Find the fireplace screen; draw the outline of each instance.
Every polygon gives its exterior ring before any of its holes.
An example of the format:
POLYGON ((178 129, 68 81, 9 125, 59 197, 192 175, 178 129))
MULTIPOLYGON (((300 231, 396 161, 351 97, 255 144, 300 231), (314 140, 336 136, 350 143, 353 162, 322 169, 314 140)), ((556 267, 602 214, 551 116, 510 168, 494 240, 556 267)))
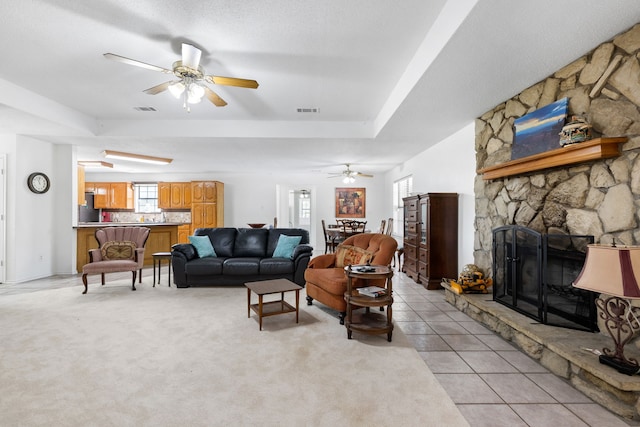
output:
POLYGON ((493 232, 493 270, 494 276, 493 299, 542 323, 578 329, 597 331, 595 301, 596 293, 571 287, 572 283, 581 271, 586 255, 586 246, 594 241, 593 236, 560 235, 550 234, 544 235, 525 227, 513 225, 496 228, 493 232))

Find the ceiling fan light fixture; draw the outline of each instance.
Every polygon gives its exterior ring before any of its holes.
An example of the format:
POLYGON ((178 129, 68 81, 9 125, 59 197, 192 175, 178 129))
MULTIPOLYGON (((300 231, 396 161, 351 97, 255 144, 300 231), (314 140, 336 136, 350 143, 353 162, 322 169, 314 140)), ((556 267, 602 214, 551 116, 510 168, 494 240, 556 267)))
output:
POLYGON ((150 156, 130 153, 108 150, 104 150, 102 154, 104 157, 109 158, 130 161, 152 164, 161 165, 166 165, 172 162, 173 159, 150 156))
POLYGON ((350 176, 345 176, 342 181, 342 182, 346 184, 350 184, 355 182, 355 178, 354 177, 349 175, 350 176))
POLYGON ((170 84, 168 88, 170 93, 177 99, 181 99, 180 98, 185 89, 185 84, 181 81, 177 81, 179 82, 174 82, 170 84))
POLYGON ((201 85, 197 83, 190 83, 188 87, 188 97, 187 101, 191 104, 195 104, 201 102, 202 99, 205 93, 205 89, 201 85))

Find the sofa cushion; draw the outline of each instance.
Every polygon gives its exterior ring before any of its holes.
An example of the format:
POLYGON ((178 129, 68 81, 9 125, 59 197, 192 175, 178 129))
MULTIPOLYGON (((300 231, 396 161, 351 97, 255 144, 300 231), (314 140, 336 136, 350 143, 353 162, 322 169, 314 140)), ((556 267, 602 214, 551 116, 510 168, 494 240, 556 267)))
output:
POLYGON ((259 257, 261 258, 266 256, 268 229, 260 229, 240 228, 236 235, 233 257, 259 257))
POLYGON ((301 236, 294 236, 280 235, 279 238, 278 243, 274 251, 272 256, 275 258, 287 258, 291 259, 295 248, 300 242, 302 238, 301 236))
POLYGON ((221 275, 223 271, 223 264, 225 259, 216 257, 208 257, 202 258, 195 259, 189 262, 185 265, 185 271, 187 275, 221 275))
POLYGON ((208 236, 188 236, 189 241, 195 248, 200 258, 211 257, 217 257, 217 255, 208 236))
POLYGON ((346 275, 343 268, 329 268, 325 269, 307 269, 304 276, 307 283, 312 283, 321 288, 330 294, 342 296, 346 289, 347 281, 346 275))
POLYGON ((304 229, 294 228, 275 228, 273 229, 269 229, 267 248, 267 257, 271 257, 275 250, 281 235, 294 236, 301 236, 300 244, 309 244, 309 235, 308 231, 304 229))
POLYGON ((357 246, 345 245, 344 244, 338 246, 336 250, 336 258, 335 267, 344 267, 350 265, 367 264, 373 257, 375 252, 368 251, 357 246))
POLYGON ((230 228, 200 228, 195 230, 194 234, 198 236, 208 236, 218 257, 230 257, 234 255, 234 247, 236 238, 237 230, 236 228, 230 228))
POLYGON ((235 258, 236 257, 226 259, 223 264, 223 275, 255 275, 259 274, 260 258, 256 257, 249 257, 235 258))
POLYGON ((276 258, 262 258, 259 263, 260 275, 286 274, 294 273, 294 262, 288 259, 276 258))

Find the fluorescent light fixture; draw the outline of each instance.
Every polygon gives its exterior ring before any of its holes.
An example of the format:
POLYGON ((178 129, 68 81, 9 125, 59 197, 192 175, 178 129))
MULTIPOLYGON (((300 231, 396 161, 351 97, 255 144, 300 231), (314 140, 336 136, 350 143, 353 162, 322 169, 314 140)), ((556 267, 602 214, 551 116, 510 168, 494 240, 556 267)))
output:
POLYGON ((108 168, 113 168, 113 164, 108 162, 102 161, 78 161, 77 163, 82 166, 92 168, 101 168, 99 167, 108 168))
POLYGON ((154 164, 161 165, 165 165, 171 163, 173 159, 150 156, 130 153, 108 150, 104 150, 102 154, 107 158, 138 162, 154 164))

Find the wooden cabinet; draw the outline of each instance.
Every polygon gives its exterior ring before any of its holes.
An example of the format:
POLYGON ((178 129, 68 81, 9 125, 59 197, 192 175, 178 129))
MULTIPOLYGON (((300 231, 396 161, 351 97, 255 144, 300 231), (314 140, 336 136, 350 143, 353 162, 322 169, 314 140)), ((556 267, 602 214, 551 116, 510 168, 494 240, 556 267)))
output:
POLYGON ((189 237, 191 230, 191 225, 189 224, 178 225, 178 243, 189 243, 189 237))
POLYGON ((87 187, 90 184, 94 194, 94 208, 111 209, 134 209, 134 193, 132 183, 128 182, 95 182, 95 183, 87 183, 87 187))
POLYGON ((86 205, 85 194, 85 167, 81 165, 77 165, 77 201, 78 205, 84 206, 86 205))
POLYGON ((162 209, 190 209, 192 200, 192 182, 158 182, 158 207, 162 209))
POLYGON ((407 276, 411 277, 414 281, 418 281, 417 260, 417 256, 418 238, 417 234, 418 230, 418 212, 419 200, 418 196, 412 196, 403 199, 404 209, 404 260, 402 270, 407 276))
POLYGON ((219 182, 215 181, 191 181, 192 193, 192 203, 210 202, 209 203, 218 201, 219 191, 223 188, 223 184, 219 182))
POLYGON ((427 289, 439 289, 442 278, 458 278, 458 193, 427 193, 403 199, 405 205, 404 272, 418 283, 422 283, 427 289))
POLYGON ((224 227, 224 184, 216 181, 193 181, 191 184, 191 195, 192 199, 191 208, 191 234, 196 228, 213 227, 224 227))

